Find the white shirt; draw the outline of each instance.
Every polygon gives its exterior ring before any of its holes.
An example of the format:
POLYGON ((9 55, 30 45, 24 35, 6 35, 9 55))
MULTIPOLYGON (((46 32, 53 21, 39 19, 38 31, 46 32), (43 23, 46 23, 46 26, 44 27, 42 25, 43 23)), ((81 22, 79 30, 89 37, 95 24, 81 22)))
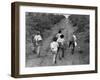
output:
POLYGON ((63 39, 65 38, 59 38, 58 37, 57 42, 62 44, 63 45, 65 40, 63 39))
POLYGON ((75 35, 73 35, 75 46, 77 46, 77 42, 76 41, 77 39, 75 35))
POLYGON ((76 41, 76 39, 77 39, 75 35, 73 35, 74 41, 76 41))
POLYGON ((51 42, 50 47, 52 51, 56 51, 57 52, 59 44, 58 46, 58 42, 51 42))
POLYGON ((35 35, 34 38, 35 41, 39 41, 43 39, 42 38, 40 35, 35 35))
POLYGON ((70 37, 70 41, 76 41, 77 39, 75 35, 73 35, 70 37))
POLYGON ((77 39, 75 35, 72 35, 71 41, 74 41, 75 46, 77 46, 77 42, 76 41, 77 39))
POLYGON ((59 33, 55 36, 58 38, 61 38, 59 37, 63 34, 59 33))

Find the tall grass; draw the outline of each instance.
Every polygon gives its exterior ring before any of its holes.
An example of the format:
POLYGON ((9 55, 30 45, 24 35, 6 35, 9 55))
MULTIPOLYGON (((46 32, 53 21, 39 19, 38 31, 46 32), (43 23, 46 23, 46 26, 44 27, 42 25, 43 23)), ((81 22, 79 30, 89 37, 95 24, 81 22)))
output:
POLYGON ((72 25, 74 25, 72 26, 77 28, 75 32, 73 33, 80 34, 82 33, 81 37, 82 36, 84 35, 84 40, 85 42, 89 42, 89 23, 90 25, 89 18, 91 16, 87 15, 71 15, 69 16, 69 20, 70 20, 72 25))

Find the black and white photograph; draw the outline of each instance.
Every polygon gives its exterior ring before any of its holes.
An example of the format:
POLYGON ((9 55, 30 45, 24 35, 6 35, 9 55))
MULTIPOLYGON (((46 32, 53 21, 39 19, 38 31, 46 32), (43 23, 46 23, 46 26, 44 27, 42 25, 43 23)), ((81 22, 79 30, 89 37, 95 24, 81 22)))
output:
POLYGON ((88 15, 80 15, 74 14, 76 15, 70 14, 58 14, 42 13, 26 12, 25 15, 26 23, 25 21, 26 29, 26 67, 37 67, 46 66, 50 66, 73 65, 82 65, 89 64, 89 60, 90 56, 89 49, 90 37, 89 39, 90 23, 90 16, 88 15))
POLYGON ((97 7, 90 6, 66 5, 49 4, 29 3, 23 3, 15 2, 12 6, 12 56, 12 75, 15 77, 29 77, 48 76, 63 75, 72 74, 97 73, 97 7))

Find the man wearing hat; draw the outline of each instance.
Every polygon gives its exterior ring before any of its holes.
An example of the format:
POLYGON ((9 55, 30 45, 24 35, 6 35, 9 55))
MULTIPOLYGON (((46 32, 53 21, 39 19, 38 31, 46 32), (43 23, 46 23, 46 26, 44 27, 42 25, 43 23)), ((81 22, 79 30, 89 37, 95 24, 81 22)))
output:
POLYGON ((35 44, 36 52, 38 56, 40 55, 40 51, 42 40, 42 35, 41 37, 40 32, 37 32, 35 36, 34 37, 35 44))

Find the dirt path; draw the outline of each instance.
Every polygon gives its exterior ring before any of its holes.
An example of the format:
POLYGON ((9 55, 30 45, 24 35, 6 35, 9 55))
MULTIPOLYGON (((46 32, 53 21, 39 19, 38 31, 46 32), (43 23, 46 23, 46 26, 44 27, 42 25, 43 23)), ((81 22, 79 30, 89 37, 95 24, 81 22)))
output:
POLYGON ((56 27, 52 28, 51 34, 45 41, 44 39, 43 45, 41 51, 41 55, 38 59, 36 56, 36 54, 33 54, 29 56, 26 62, 26 66, 28 67, 41 66, 47 66, 62 65, 69 65, 76 64, 80 64, 80 56, 81 56, 76 50, 75 54, 72 55, 70 52, 70 50, 71 49, 67 48, 66 47, 65 56, 62 60, 57 59, 57 64, 52 64, 52 57, 53 57, 50 52, 49 49, 49 45, 51 41, 53 36, 57 33, 60 28, 64 29, 63 30, 63 34, 66 35, 65 38, 67 42, 65 43, 67 43, 70 38, 71 34, 75 31, 74 30, 68 19, 65 19, 61 20, 58 24, 54 25, 56 27))

